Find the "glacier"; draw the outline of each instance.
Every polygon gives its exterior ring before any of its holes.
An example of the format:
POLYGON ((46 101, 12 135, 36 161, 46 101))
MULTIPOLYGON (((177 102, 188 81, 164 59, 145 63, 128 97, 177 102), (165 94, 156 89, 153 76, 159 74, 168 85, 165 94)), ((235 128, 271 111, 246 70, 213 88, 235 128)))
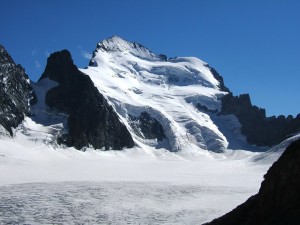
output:
POLYGON ((20 133, 13 139, 0 139, 0 223, 29 224, 57 224, 61 223, 76 224, 127 224, 201 224, 222 215, 244 201, 250 196, 256 193, 266 171, 269 167, 270 163, 255 163, 252 158, 261 154, 247 151, 227 150, 221 154, 200 151, 191 153, 178 152, 174 153, 164 149, 153 150, 150 146, 143 149, 136 147, 122 151, 96 151, 92 149, 88 149, 84 152, 71 148, 59 148, 39 141, 35 142, 28 140, 27 136, 20 133))

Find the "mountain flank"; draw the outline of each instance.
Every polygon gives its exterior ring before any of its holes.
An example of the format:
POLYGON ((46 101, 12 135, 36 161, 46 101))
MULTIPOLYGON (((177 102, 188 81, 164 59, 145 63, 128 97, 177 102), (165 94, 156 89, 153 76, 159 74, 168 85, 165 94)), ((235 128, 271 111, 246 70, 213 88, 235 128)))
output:
POLYGON ((30 80, 21 65, 17 65, 2 45, 0 45, 0 135, 7 134, 13 137, 13 129, 17 127, 24 119, 30 112, 30 103, 34 103, 36 101, 36 97, 30 84, 30 80))

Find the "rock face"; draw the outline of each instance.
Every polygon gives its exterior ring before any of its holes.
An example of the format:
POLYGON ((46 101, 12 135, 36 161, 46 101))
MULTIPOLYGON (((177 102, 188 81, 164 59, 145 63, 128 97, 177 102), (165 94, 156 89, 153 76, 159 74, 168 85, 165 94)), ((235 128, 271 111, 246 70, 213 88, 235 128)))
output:
POLYGON ((251 104, 250 96, 248 94, 244 94, 239 96, 234 96, 230 93, 222 98, 222 109, 221 114, 226 115, 230 114, 234 114, 239 120, 242 126, 241 130, 242 134, 246 136, 247 140, 250 144, 254 144, 258 146, 272 146, 277 144, 284 140, 291 135, 296 133, 300 131, 300 113, 295 119, 291 116, 285 117, 286 116, 272 117, 266 117, 265 110, 251 104))
POLYGON ((265 179, 262 184, 258 194, 251 197, 244 203, 229 213, 206 224, 209 225, 286 225, 298 225, 300 222, 300 157, 300 140, 299 140, 292 143, 286 150, 276 163, 275 162, 264 177, 265 179))
POLYGON ((30 81, 27 75, 24 70, 20 65, 16 65, 11 57, 4 48, 4 47, 0 45, 0 124, 12 137, 13 133, 12 128, 16 128, 22 121, 27 114, 29 113, 30 107, 29 108, 30 103, 34 103, 36 100, 33 90, 30 85, 30 81))
POLYGON ((161 141, 165 138, 166 138, 164 133, 162 125, 154 118, 150 116, 150 114, 146 112, 142 112, 140 116, 137 117, 131 116, 131 125, 137 135, 146 139, 158 139, 156 140, 161 141))
POLYGON ((113 108, 108 104, 106 100, 99 92, 89 77, 77 69, 73 62, 70 53, 66 50, 54 53, 48 58, 46 68, 40 79, 48 78, 60 84, 47 92, 45 101, 48 106, 69 115, 68 120, 68 133, 59 138, 57 142, 66 144, 68 146, 73 146, 78 149, 88 146, 92 146, 96 149, 103 149, 107 150, 111 148, 116 150, 120 150, 125 147, 128 148, 135 146, 133 140, 125 125, 121 123, 113 108))

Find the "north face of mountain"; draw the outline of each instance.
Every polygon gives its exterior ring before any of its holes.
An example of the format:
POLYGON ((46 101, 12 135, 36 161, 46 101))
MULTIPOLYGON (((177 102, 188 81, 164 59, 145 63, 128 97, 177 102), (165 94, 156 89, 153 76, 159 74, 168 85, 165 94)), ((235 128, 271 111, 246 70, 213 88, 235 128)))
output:
POLYGON ((294 142, 287 148, 278 161, 275 162, 264 177, 265 179, 262 183, 258 194, 251 197, 244 203, 232 211, 225 215, 205 225, 255 225, 259 224, 268 225, 298 225, 300 220, 300 173, 300 140, 294 142))
POLYGON ((0 134, 5 134, 8 132, 12 137, 13 133, 13 128, 15 128, 23 121, 25 116, 29 114, 30 108, 30 102, 34 103, 36 99, 32 89, 30 85, 30 81, 27 75, 21 65, 17 65, 1 44, 0 46, 0 134))
POLYGON ((195 57, 182 57, 168 58, 164 55, 154 53, 142 45, 135 42, 126 41, 118 36, 114 36, 98 43, 94 52, 88 68, 80 70, 91 78, 97 88, 114 107, 128 127, 131 127, 133 137, 135 141, 158 148, 165 148, 171 151, 202 149, 220 152, 228 146, 226 138, 220 131, 206 112, 198 110, 195 106, 199 104, 211 111, 218 112, 221 107, 220 98, 227 93, 221 76, 206 63, 195 57))
POLYGON ((120 150, 123 148, 130 148, 134 146, 133 140, 125 125, 122 123, 112 107, 107 103, 106 99, 102 96, 94 85, 90 78, 78 70, 74 64, 70 54, 67 50, 51 54, 47 61, 47 66, 39 81, 42 82, 45 78, 57 82, 58 85, 49 90, 46 94, 45 101, 50 108, 68 114, 67 127, 68 132, 62 135, 58 138, 58 142, 69 146, 73 146, 78 149, 85 147, 91 146, 96 149, 103 149, 107 150, 111 149, 120 150))

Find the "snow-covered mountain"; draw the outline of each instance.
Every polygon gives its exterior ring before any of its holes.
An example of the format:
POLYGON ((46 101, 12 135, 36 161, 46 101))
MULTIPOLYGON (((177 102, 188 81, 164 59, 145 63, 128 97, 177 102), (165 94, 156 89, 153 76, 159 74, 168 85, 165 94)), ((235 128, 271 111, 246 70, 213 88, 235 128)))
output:
POLYGON ((172 151, 185 150, 198 148, 219 151, 228 147, 228 142, 226 138, 220 131, 208 114, 200 111, 196 107, 198 103, 212 111, 220 111, 221 105, 220 98, 226 93, 220 90, 220 82, 214 77, 206 63, 194 57, 187 57, 168 59, 160 55, 156 55, 146 48, 136 43, 132 43, 115 36, 98 44, 91 60, 90 65, 87 69, 81 69, 82 72, 89 75, 98 89, 107 99, 113 106, 126 125, 133 135, 136 143, 140 145, 146 144, 156 147, 164 147, 172 151), (142 131, 136 123, 142 123, 139 119, 145 113, 151 118, 155 119, 162 126, 165 138, 159 142, 156 138, 147 138, 147 134, 142 131))
POLYGON ((126 41, 119 37, 115 36, 98 43, 88 68, 80 70, 84 73, 88 74, 100 91, 114 107, 133 135, 136 143, 149 145, 157 147, 164 147, 172 151, 198 149, 206 149, 219 152, 227 148, 260 150, 249 145, 248 142, 262 146, 271 146, 280 142, 287 133, 292 133, 300 127, 300 116, 297 120, 297 128, 288 130, 281 127, 291 127, 287 121, 284 125, 275 118, 272 124, 278 123, 276 127, 270 125, 264 111, 252 105, 249 96, 244 95, 239 98, 233 97, 229 90, 225 87, 222 77, 206 63, 195 57, 184 57, 168 58, 164 55, 157 55, 138 43, 126 41), (146 113, 159 122, 162 126, 165 138, 161 142, 147 137, 143 130, 136 127, 135 124, 140 122, 137 118, 146 113), (273 131, 275 128, 280 135, 276 136, 273 131), (259 125, 264 132, 258 132, 259 125), (254 134, 258 133, 259 137, 254 134))
MULTIPOLYGON (((44 72, 38 82, 31 85, 37 96, 37 103, 30 106, 31 116, 26 118, 13 135, 24 135, 27 139, 50 144, 78 148, 112 149, 119 150, 135 146, 139 148, 166 149, 173 152, 194 152, 210 150, 216 152, 222 152, 226 149, 239 149, 263 151, 294 135, 300 131, 300 117, 275 117, 267 118, 264 110, 252 105, 249 95, 233 96, 229 89, 224 85, 223 78, 211 67, 206 63, 195 57, 180 57, 170 58, 162 54, 156 54, 138 43, 126 41, 118 36, 114 36, 98 43, 88 67, 78 70, 74 64, 70 55, 66 50, 52 54, 49 58, 44 72)), ((20 113, 19 117, 24 118, 20 113)))

